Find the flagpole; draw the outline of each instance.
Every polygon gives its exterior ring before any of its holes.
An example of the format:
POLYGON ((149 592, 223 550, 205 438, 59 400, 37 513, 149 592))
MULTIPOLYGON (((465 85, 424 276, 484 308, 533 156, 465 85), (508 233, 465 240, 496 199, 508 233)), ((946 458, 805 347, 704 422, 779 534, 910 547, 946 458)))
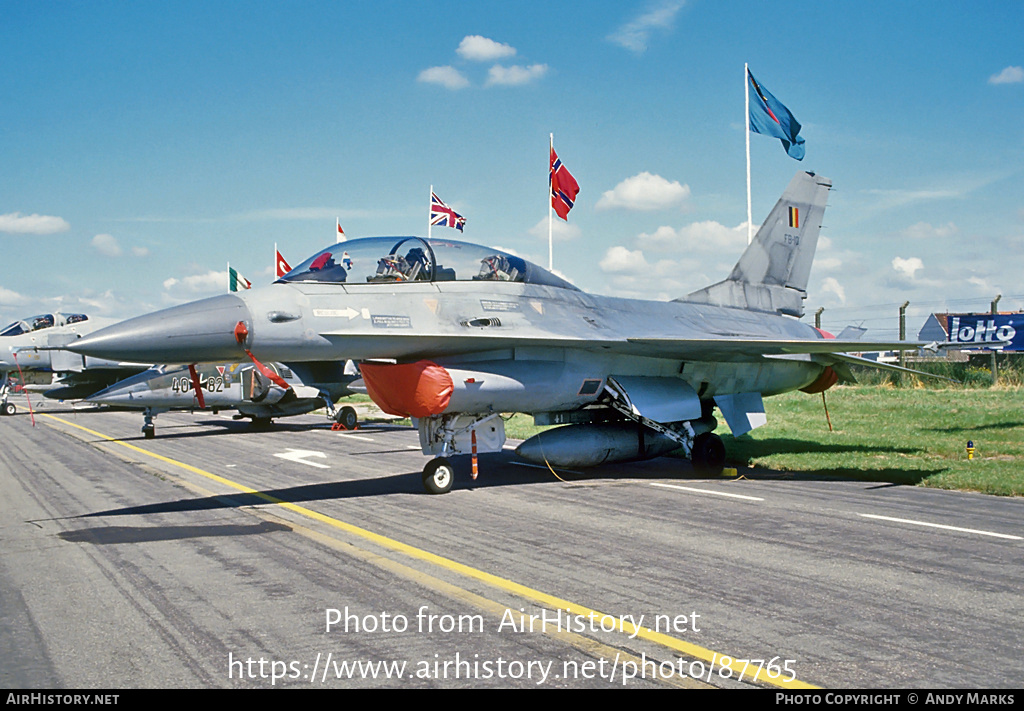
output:
POLYGON ((431 183, 430 189, 430 193, 428 196, 428 240, 430 240, 432 234, 431 229, 432 225, 431 214, 433 198, 433 187, 431 183))
POLYGON ((549 133, 549 153, 548 157, 549 169, 549 185, 547 201, 549 216, 549 263, 548 267, 549 271, 553 269, 553 206, 551 197, 552 189, 551 182, 553 178, 550 171, 550 157, 553 150, 553 133, 549 133))
POLYGON ((748 78, 749 74, 748 63, 744 64, 744 84, 745 110, 744 121, 746 145, 746 179, 747 201, 748 246, 752 241, 752 219, 751 196, 751 171, 750 148, 750 119, 748 78))

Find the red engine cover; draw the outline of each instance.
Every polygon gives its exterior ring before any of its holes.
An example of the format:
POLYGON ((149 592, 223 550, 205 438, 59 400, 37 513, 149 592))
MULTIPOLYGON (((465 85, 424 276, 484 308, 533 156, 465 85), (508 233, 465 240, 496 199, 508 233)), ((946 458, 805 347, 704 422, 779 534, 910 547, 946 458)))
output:
POLYGON ((453 390, 453 382, 449 374, 443 367, 429 361, 420 361, 407 364, 385 364, 363 363, 360 368, 369 396, 383 411, 396 416, 421 418, 442 413, 448 406, 453 390))

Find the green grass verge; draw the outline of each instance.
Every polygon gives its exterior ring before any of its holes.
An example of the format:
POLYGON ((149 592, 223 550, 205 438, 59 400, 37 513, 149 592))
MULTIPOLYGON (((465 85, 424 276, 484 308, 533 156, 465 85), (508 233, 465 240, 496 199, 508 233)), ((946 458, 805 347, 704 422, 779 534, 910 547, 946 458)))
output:
MULTIPOLYGON (((1024 494, 1024 387, 1013 386, 987 389, 874 386, 839 386, 825 393, 834 431, 829 431, 821 396, 797 392, 764 399, 769 423, 745 436, 733 438, 721 417, 718 432, 725 440, 729 464, 738 468, 761 467, 779 471, 806 472, 840 478, 905 484, 1015 496, 1024 494), (968 460, 966 449, 969 440, 975 444, 974 459, 968 460)), ((531 417, 517 415, 505 425, 509 437, 524 439, 544 428, 533 427, 531 417)))
MULTIPOLYGON (((1024 385, 923 387, 912 379, 902 387, 889 383, 835 387, 825 393, 834 431, 829 431, 821 396, 796 392, 764 399, 769 423, 745 436, 733 438, 721 416, 718 432, 725 442, 729 465, 739 468, 761 467, 778 471, 803 472, 848 479, 896 483, 1024 497, 1024 385), (969 440, 975 444, 974 459, 968 460, 966 447, 969 440)), ((532 416, 516 414, 505 423, 508 438, 526 439, 545 428, 534 426, 532 416)))

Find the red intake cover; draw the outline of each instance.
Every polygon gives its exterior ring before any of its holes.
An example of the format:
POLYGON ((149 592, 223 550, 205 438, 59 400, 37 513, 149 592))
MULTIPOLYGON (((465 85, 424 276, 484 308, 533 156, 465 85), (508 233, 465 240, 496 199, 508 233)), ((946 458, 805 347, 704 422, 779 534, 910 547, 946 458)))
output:
POLYGON ((442 413, 448 406, 453 390, 453 382, 448 372, 442 367, 427 360, 406 364, 386 364, 364 363, 359 365, 369 396, 383 411, 396 416, 421 418, 442 413))

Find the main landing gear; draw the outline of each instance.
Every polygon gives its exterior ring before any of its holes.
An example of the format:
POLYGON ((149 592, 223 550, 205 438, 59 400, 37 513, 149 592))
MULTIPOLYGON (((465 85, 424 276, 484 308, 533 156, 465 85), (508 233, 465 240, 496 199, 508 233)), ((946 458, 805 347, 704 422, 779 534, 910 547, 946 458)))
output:
POLYGON ((724 468, 726 452, 722 439, 717 435, 711 432, 703 432, 695 437, 692 444, 690 456, 694 469, 699 472, 716 476, 721 474, 724 468))
POLYGON ((145 439, 151 439, 155 438, 155 425, 154 421, 155 415, 148 407, 144 412, 144 423, 141 430, 145 439))

